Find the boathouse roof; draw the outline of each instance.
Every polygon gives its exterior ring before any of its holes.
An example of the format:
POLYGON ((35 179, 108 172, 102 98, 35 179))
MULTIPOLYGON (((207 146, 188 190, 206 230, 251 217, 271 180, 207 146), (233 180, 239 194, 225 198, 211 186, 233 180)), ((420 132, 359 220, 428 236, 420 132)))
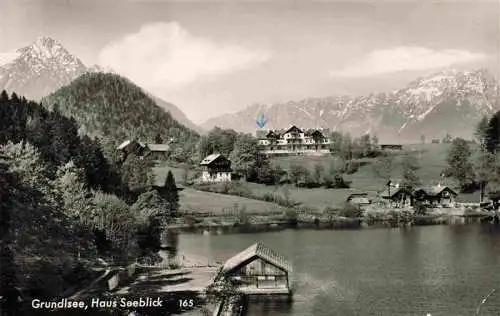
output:
POLYGON ((259 242, 252 245, 246 249, 237 254, 226 261, 223 267, 223 271, 226 272, 233 270, 238 267, 245 264, 250 262, 257 258, 260 258, 288 272, 292 270, 292 268, 288 261, 281 255, 265 246, 260 242, 259 242))

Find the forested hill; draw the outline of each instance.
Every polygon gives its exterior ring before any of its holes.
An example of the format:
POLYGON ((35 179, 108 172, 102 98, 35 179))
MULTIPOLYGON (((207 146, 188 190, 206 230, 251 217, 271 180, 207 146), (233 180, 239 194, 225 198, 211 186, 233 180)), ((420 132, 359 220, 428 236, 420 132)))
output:
POLYGON ((35 102, 20 98, 14 92, 10 98, 3 90, 0 96, 0 145, 11 143, 27 142, 35 146, 43 160, 52 167, 52 171, 70 161, 74 162, 78 168, 82 169, 87 182, 91 188, 101 189, 109 193, 115 193, 119 195, 126 194, 127 189, 121 182, 120 175, 104 156, 99 142, 87 136, 79 137, 78 132, 78 126, 74 119, 68 118, 55 111, 50 112, 35 102))
POLYGON ((56 107, 63 115, 74 118, 79 125, 82 132, 90 136, 103 136, 119 143, 130 138, 136 138, 145 142, 156 142, 158 135, 164 143, 174 139, 173 154, 180 160, 191 155, 199 136, 196 132, 182 125, 160 107, 140 88, 127 79, 115 74, 105 73, 86 73, 77 78, 70 84, 61 88, 48 96, 42 99, 42 105, 50 110, 56 107))

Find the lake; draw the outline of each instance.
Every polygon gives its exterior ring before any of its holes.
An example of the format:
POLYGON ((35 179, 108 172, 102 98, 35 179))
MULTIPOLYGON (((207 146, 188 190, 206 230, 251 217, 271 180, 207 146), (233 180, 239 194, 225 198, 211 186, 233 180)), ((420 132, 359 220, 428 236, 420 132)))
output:
POLYGON ((475 315, 479 302, 494 289, 498 290, 482 305, 480 315, 500 315, 500 228, 491 224, 470 224, 466 225, 443 225, 388 229, 330 230, 289 230, 278 232, 247 234, 210 235, 184 234, 180 236, 179 245, 180 251, 204 256, 211 260, 223 261, 252 244, 259 241, 282 254, 290 260, 294 268, 292 279, 295 289, 293 303, 285 305, 274 303, 255 303, 250 306, 247 315, 253 316, 310 315, 324 316, 343 315, 425 315, 430 312, 432 316, 447 315, 454 316, 475 315))

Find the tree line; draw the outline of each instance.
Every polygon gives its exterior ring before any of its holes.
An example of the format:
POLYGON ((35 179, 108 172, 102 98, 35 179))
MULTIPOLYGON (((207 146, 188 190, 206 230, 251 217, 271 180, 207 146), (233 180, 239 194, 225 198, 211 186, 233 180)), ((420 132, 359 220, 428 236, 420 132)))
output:
POLYGON ((500 162, 499 158, 500 138, 500 111, 494 114, 490 117, 484 116, 477 125, 475 130, 474 137, 479 146, 471 147, 471 142, 460 138, 453 139, 447 155, 447 161, 448 167, 445 171, 446 176, 453 178, 458 184, 462 192, 470 192, 480 190, 482 200, 487 196, 495 200, 500 199, 500 162))
POLYGON ((180 204, 174 176, 170 171, 158 190, 148 179, 137 179, 133 169, 141 166, 137 157, 132 157, 125 164, 117 164, 105 157, 99 140, 79 135, 75 120, 64 116, 56 110, 49 111, 38 104, 19 97, 14 93, 9 97, 4 90, 0 95, 0 293, 8 301, 16 287, 22 288, 28 296, 56 297, 75 290, 75 286, 81 286, 91 275, 90 269, 98 257, 119 265, 123 265, 144 258, 155 258, 161 243, 163 230, 175 217, 180 204))

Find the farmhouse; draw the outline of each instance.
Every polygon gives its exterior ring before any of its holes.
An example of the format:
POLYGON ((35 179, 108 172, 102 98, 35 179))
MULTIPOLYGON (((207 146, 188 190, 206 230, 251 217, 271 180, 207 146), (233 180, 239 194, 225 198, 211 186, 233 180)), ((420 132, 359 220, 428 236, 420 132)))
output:
POLYGON ((368 194, 366 193, 354 193, 352 194, 351 194, 347 197, 346 202, 351 204, 353 205, 360 206, 367 205, 371 204, 371 200, 368 198, 368 194))
POLYGON ((124 154, 124 158, 130 154, 134 154, 138 156, 147 156, 154 160, 162 160, 167 158, 169 148, 169 144, 149 144, 138 141, 134 139, 130 139, 125 141, 119 145, 116 149, 124 154))
POLYGON ((146 143, 144 156, 148 156, 150 158, 154 160, 163 160, 167 158, 170 147, 168 144, 147 144, 146 143))
POLYGON ((413 195, 411 191, 407 189, 396 184, 395 186, 390 186, 381 193, 380 196, 383 200, 388 201, 390 205, 398 208, 402 208, 408 206, 413 206, 413 195))
POLYGON ((143 154, 146 147, 147 146, 143 143, 133 139, 132 139, 122 142, 116 149, 121 152, 126 156, 130 154, 141 155, 143 154))
POLYGON ((222 268, 220 277, 227 279, 231 279, 237 285, 239 290, 244 294, 250 295, 255 294, 290 294, 289 275, 292 269, 291 266, 283 256, 266 247, 259 241, 226 261, 222 268))
POLYGON ((231 181, 231 161, 226 158, 220 154, 211 154, 205 158, 199 163, 202 168, 202 175, 200 180, 203 182, 222 182, 231 181))
POLYGON ((381 144, 380 146, 381 150, 401 150, 403 149, 403 145, 399 144, 381 144))
POLYGON ((330 153, 330 140, 328 136, 328 130, 320 129, 311 129, 303 130, 294 125, 286 130, 280 130, 258 131, 256 135, 259 140, 259 145, 261 152, 271 155, 282 154, 295 154, 318 155, 330 153))
POLYGON ((439 185, 429 187, 425 187, 415 190, 413 194, 416 200, 422 202, 427 205, 433 207, 449 207, 455 204, 455 200, 457 196, 457 193, 447 186, 439 185))

